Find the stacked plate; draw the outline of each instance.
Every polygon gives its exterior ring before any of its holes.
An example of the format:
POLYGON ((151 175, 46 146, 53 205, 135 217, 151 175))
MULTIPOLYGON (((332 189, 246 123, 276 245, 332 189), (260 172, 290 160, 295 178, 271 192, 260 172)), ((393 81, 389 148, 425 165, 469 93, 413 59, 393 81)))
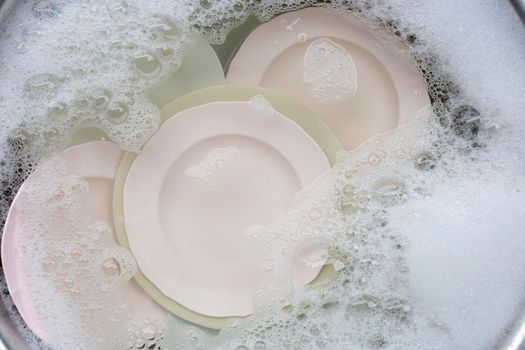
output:
MULTIPOLYGON (((186 57, 181 68, 172 79, 150 96, 161 108, 162 124, 138 154, 124 152, 115 144, 79 134, 71 146, 61 154, 70 174, 85 178, 90 184, 86 210, 95 218, 112 223, 114 230, 114 242, 132 252, 139 270, 123 290, 134 310, 150 312, 165 318, 174 315, 201 326, 220 329, 229 318, 246 316, 253 312, 252 295, 261 278, 261 272, 245 258, 239 247, 244 232, 252 226, 269 224, 284 215, 294 195, 329 169, 339 151, 353 149, 374 135, 388 131, 407 122, 430 103, 423 81, 406 56, 387 47, 373 34, 353 20, 323 9, 305 9, 280 16, 256 28, 247 36, 237 52, 228 52, 220 60, 230 63, 226 78, 216 53, 206 44, 200 42, 186 57)), ((38 318, 21 263, 26 253, 19 247, 20 228, 27 217, 20 199, 39 174, 35 172, 20 189, 11 207, 2 242, 2 261, 9 289, 16 305, 30 328, 45 340, 47 331, 38 318)), ((297 288, 330 277, 334 271, 322 264, 311 264, 306 257, 298 256, 293 278, 297 288)), ((323 251, 326 247, 311 247, 323 251)))

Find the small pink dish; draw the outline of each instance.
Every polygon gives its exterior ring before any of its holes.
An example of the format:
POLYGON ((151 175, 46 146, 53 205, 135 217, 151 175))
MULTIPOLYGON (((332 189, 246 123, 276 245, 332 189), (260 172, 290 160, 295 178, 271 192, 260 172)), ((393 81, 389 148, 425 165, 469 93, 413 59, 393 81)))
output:
MULTIPOLYGON (((91 216, 97 219, 112 223, 112 205, 113 183, 123 152, 114 143, 98 141, 78 145, 67 149, 61 153, 70 174, 84 178, 89 184, 89 195, 87 199, 86 208, 91 216)), ((28 289, 28 285, 32 282, 25 277, 21 264, 23 257, 18 238, 21 234, 20 229, 23 219, 20 197, 24 192, 27 185, 39 175, 31 174, 20 188, 10 208, 4 228, 1 251, 1 258, 8 289, 20 314, 30 329, 42 339, 46 341, 46 329, 40 321, 28 289)), ((123 290, 125 300, 132 307, 137 310, 148 308, 157 314, 166 317, 166 312, 154 304, 150 297, 138 286, 134 280, 130 280, 123 290)))

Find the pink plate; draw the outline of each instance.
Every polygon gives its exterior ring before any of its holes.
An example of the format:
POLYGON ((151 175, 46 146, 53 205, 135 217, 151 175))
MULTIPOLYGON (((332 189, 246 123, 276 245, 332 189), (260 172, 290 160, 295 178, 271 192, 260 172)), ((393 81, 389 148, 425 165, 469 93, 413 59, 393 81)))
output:
MULTIPOLYGON (((112 203, 113 181, 123 153, 115 144, 107 142, 91 142, 66 149, 62 154, 70 173, 82 177, 89 182, 90 192, 87 201, 88 212, 95 218, 112 223, 112 203)), ((36 174, 32 174, 20 188, 10 208, 4 230, 1 251, 2 264, 8 288, 15 304, 24 320, 30 329, 42 339, 46 340, 46 331, 39 322, 37 313, 28 292, 27 284, 31 282, 24 277, 20 262, 21 254, 18 245, 17 238, 20 234, 19 229, 22 218, 19 198, 24 191, 27 183, 34 181, 36 174)), ((152 303, 151 298, 131 279, 124 292, 126 300, 134 307, 138 309, 143 308, 152 303)))
MULTIPOLYGON (((329 162, 319 145, 297 124, 275 111, 269 113, 256 108, 249 101, 237 102, 214 102, 182 111, 166 121, 133 162, 126 179, 123 192, 124 219, 130 247, 143 274, 168 297, 194 311, 208 316, 221 317, 249 315, 253 310, 252 295, 260 272, 243 258, 239 246, 243 232, 252 226, 269 224, 284 214, 293 195, 329 169, 329 162)), ((303 262, 295 276, 301 285, 308 283, 318 274, 320 267, 311 267, 303 262)))
POLYGON ((375 135, 386 132, 415 118, 419 111, 430 104, 425 82, 420 74, 413 66, 404 48, 399 48, 397 52, 390 48, 364 27, 356 24, 356 20, 349 19, 328 9, 316 8, 307 8, 278 16, 257 28, 248 36, 231 62, 226 79, 227 83, 235 84, 256 85, 271 89, 295 99, 320 115, 348 150, 355 148, 375 135), (330 97, 345 90, 345 81, 341 79, 345 72, 356 77, 357 88, 352 90, 353 96, 336 102, 330 101, 330 97), (312 97, 305 79, 314 81, 314 89, 333 80, 327 101, 321 101, 312 97), (309 55, 313 47, 324 41, 325 45, 320 50, 325 50, 328 44, 337 55, 327 55, 314 60, 309 55), (328 68, 333 70, 332 76, 326 72, 328 68), (320 79, 324 74, 328 74, 328 79, 320 79))

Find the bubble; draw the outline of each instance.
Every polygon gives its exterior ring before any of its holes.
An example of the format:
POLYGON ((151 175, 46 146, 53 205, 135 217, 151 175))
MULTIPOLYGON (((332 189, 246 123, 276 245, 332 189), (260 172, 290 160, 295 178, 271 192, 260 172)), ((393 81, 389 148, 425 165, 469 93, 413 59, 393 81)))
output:
POLYGON ((323 309, 328 310, 332 310, 338 307, 339 303, 340 302, 334 301, 330 301, 332 302, 327 302, 322 305, 323 309))
POLYGON ((344 194, 349 195, 347 196, 352 196, 354 193, 354 189, 352 185, 348 185, 344 186, 343 190, 344 194))
POLYGON ((365 315, 369 313, 373 309, 377 307, 377 299, 370 296, 359 296, 357 297, 353 297, 349 303, 347 307, 347 312, 351 315, 365 315))
POLYGON ((122 124, 125 122, 129 115, 129 109, 127 105, 123 102, 115 102, 110 105, 106 113, 106 118, 113 124, 122 124))
POLYGON ((41 74, 35 75, 27 79, 25 83, 25 87, 24 91, 28 99, 46 99, 50 100, 51 98, 56 96, 59 87, 61 83, 61 79, 57 75, 51 74, 41 74))
POLYGON ((206 9, 210 9, 212 6, 211 2, 209 1, 211 0, 200 0, 200 4, 202 8, 206 9))
POLYGON ((83 111, 88 111, 91 107, 91 101, 87 98, 83 97, 85 98, 80 98, 75 101, 75 106, 78 110, 83 111))
POLYGON ((53 255, 54 260, 58 262, 63 261, 65 257, 65 253, 61 250, 57 250, 53 255))
POLYGON ((160 73, 161 69, 161 63, 153 56, 149 54, 144 54, 135 57, 133 61, 134 67, 142 74, 147 77, 151 77, 156 75, 160 73))
MULTIPOLYGON (((61 190, 56 190, 53 195, 53 198, 56 200, 60 200, 64 199, 65 195, 65 193, 64 191, 60 189, 61 190)), ((60 254, 63 255, 63 254, 64 253, 60 254)))
POLYGON ((172 40, 178 38, 180 34, 177 24, 171 19, 167 17, 163 17, 161 18, 160 19, 160 31, 163 37, 166 39, 172 40))
POLYGON ((80 290, 77 288, 71 288, 69 291, 71 295, 75 298, 79 298, 81 294, 80 290))
POLYGON ((371 337, 368 341, 368 343, 371 347, 376 348, 384 348, 387 344, 387 343, 383 336, 379 334, 371 337))
POLYGON ((244 10, 244 5, 240 2, 236 2, 234 6, 234 10, 240 12, 244 10))
POLYGON ((266 343, 260 340, 258 341, 256 341, 254 345, 254 350, 263 350, 267 348, 266 345, 266 343))
POLYGON ((121 271, 120 270, 120 266, 118 262, 115 258, 108 258, 102 263, 102 268, 105 274, 110 277, 119 276, 121 271))
POLYGON ((381 156, 376 153, 371 153, 368 157, 368 164, 373 165, 373 166, 377 165, 381 163, 381 156))
POLYGON ((67 277, 65 278, 64 278, 63 282, 64 286, 68 288, 72 288, 74 285, 74 279, 71 277, 67 277))
POLYGON ((412 309, 411 305, 405 300, 397 298, 391 298, 386 301, 383 306, 387 312, 389 314, 397 319, 403 321, 407 319, 412 309))
POLYGON ((345 264, 341 261, 339 260, 337 260, 333 262, 333 266, 335 271, 337 272, 345 268, 345 264))
POLYGON ((163 47, 158 50, 158 56, 163 60, 170 60, 174 57, 175 53, 174 52, 171 48, 167 47, 163 47))
POLYGON ((46 256, 42 261, 42 265, 45 271, 51 271, 56 267, 56 263, 53 259, 52 257, 46 256))
POLYGON ((44 135, 45 139, 49 141, 57 138, 58 136, 59 138, 59 133, 57 129, 56 128, 52 128, 44 131, 44 135))
POLYGON ((303 344, 298 341, 292 343, 292 349, 296 350, 300 350, 304 349, 303 344))
POLYGON ((316 337, 320 335, 321 333, 320 329, 316 326, 314 326, 309 329, 310 334, 311 334, 316 337))
POLYGON ((52 2, 48 0, 39 0, 34 3, 32 10, 35 16, 39 18, 47 18, 56 16, 59 14, 58 7, 52 2))
POLYGON ((110 101, 112 97, 112 95, 110 91, 106 89, 99 89, 101 90, 96 90, 92 95, 92 97, 94 101, 93 105, 96 110, 101 111, 106 110, 110 101))
POLYGON ((323 337, 316 340, 316 346, 321 349, 323 349, 327 347, 329 343, 328 339, 324 337, 323 337))
POLYGON ((408 195, 405 183, 402 180, 394 178, 384 178, 377 181, 374 186, 373 191, 374 189, 373 195, 376 200, 380 203, 385 206, 390 206, 398 204, 405 201, 408 197, 408 195))
POLYGON ((77 249, 73 249, 70 253, 71 257, 76 260, 80 260, 82 256, 82 255, 81 251, 77 249))
POLYGON ((417 154, 414 160, 414 167, 419 170, 425 171, 429 171, 434 169, 436 167, 437 163, 436 157, 431 153, 426 151, 424 151, 417 154))
POLYGON ((302 321, 306 320, 307 319, 307 315, 305 313, 301 313, 296 316, 297 320, 302 321))
POLYGON ((3 192, 4 196, 7 196, 8 197, 12 195, 13 193, 12 189, 10 188, 5 188, 3 192))
POLYGON ((129 4, 125 1, 121 0, 114 0, 116 1, 112 1, 108 2, 106 6, 108 11, 113 18, 119 18, 119 16, 123 16, 129 13, 130 8, 129 4))
POLYGON ((138 338, 135 340, 135 344, 134 344, 137 349, 142 349, 146 346, 146 342, 145 340, 141 338, 138 338))
POLYGON ((142 330, 142 334, 145 339, 151 340, 155 338, 157 334, 157 328, 152 324, 148 324, 150 325, 146 325, 142 330))
POLYGON ((301 342, 305 344, 306 344, 310 343, 312 339, 308 336, 306 335, 302 335, 301 338, 301 342))

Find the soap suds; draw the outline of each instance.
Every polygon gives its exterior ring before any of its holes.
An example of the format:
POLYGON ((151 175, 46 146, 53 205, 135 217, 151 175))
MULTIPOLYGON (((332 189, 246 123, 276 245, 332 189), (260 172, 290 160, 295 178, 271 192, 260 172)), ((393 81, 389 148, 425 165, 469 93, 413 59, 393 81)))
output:
POLYGON ((304 67, 303 82, 307 95, 320 103, 340 103, 347 102, 353 98, 357 91, 358 87, 358 76, 356 67, 350 54, 346 49, 331 40, 327 38, 322 38, 313 41, 308 47, 304 56, 304 67))
MULTIPOLYGON (((87 189, 85 182, 61 172, 48 172, 43 183, 34 188, 34 204, 51 196, 53 205, 39 206, 27 227, 27 273, 34 278, 35 299, 53 334, 51 347, 97 349, 160 346, 166 349, 318 349, 421 348, 450 349, 493 348, 517 314, 522 312, 524 264, 519 249, 524 243, 523 175, 525 171, 524 71, 516 68, 525 64, 524 28, 508 2, 458 0, 412 4, 402 1, 379 2, 338 0, 321 6, 333 8, 344 16, 357 17, 377 34, 389 30, 411 55, 425 78, 434 104, 411 125, 375 139, 353 152, 341 154, 333 169, 297 196, 287 215, 276 223, 247 233, 243 249, 269 273, 256 295, 254 316, 233 321, 217 336, 172 318, 167 323, 150 319, 147 314, 130 315, 124 306, 111 319, 99 308, 122 306, 115 284, 75 286, 76 279, 66 275, 59 250, 69 262, 76 244, 98 245, 91 231, 108 234, 108 224, 96 224, 84 214, 81 203, 87 189), (335 278, 297 291, 291 282, 290 256, 310 245, 324 244, 329 250, 328 261, 338 270, 335 278), (48 224, 53 210, 63 210, 62 216, 71 218, 76 230, 48 224), (53 246, 55 235, 71 236, 76 231, 83 239, 53 246), (77 288, 87 303, 70 302, 75 294, 64 294, 77 288)), ((159 125, 158 107, 148 101, 147 94, 176 70, 185 50, 198 31, 212 43, 221 43, 230 29, 239 25, 251 14, 264 22, 280 12, 316 5, 318 1, 164 1, 149 3, 134 1, 39 1, 22 2, 0 31, 0 140, 1 210, 3 219, 20 183, 45 156, 65 146, 74 132, 85 126, 97 126, 124 149, 138 151, 159 125)), ((124 251, 111 246, 86 257, 91 280, 130 278, 133 264, 124 251)), ((26 331, 33 348, 43 346, 26 331)))
POLYGON ((223 148, 216 148, 212 149, 205 159, 200 163, 192 166, 186 169, 184 174, 192 180, 198 183, 209 186, 213 186, 223 181, 227 180, 229 175, 235 170, 239 156, 239 151, 234 147, 225 147, 223 148))

